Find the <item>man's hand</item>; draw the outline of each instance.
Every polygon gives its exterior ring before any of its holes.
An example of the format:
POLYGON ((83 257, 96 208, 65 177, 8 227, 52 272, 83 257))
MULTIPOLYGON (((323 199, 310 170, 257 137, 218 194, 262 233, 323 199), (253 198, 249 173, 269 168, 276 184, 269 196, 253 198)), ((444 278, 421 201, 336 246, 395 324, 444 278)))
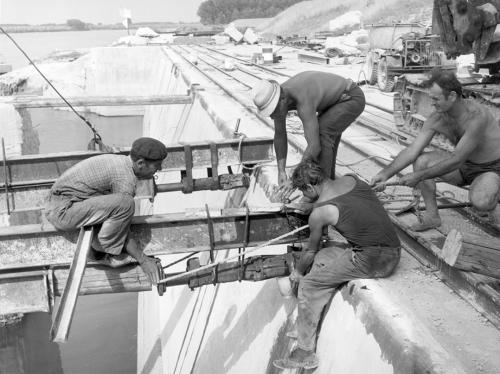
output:
POLYGON ((383 191, 385 189, 386 185, 385 185, 387 181, 387 177, 381 173, 379 173, 373 177, 370 182, 370 186, 372 186, 373 190, 379 192, 383 191))
POLYGON ((278 195, 278 198, 283 202, 287 201, 295 189, 293 186, 291 181, 286 179, 286 175, 285 173, 285 178, 283 183, 281 183, 282 180, 280 176, 279 179, 280 183, 277 191, 278 195))
POLYGON ((156 260, 147 256, 143 255, 140 262, 139 262, 142 269, 146 274, 151 282, 155 285, 158 284, 159 280, 158 268, 156 262, 156 260))
POLYGON ((402 185, 414 188, 418 183, 422 181, 420 173, 416 172, 412 173, 407 174, 399 179, 399 184, 402 185))

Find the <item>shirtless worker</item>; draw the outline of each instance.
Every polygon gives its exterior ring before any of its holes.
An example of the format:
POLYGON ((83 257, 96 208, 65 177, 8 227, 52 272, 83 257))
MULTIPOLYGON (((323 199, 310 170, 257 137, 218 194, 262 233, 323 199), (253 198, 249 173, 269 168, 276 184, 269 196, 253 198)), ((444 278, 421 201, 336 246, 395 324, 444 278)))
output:
POLYGON ((161 163, 167 155, 167 149, 163 143, 153 138, 142 137, 134 141, 132 145, 130 155, 104 154, 85 159, 64 172, 56 181, 51 189, 46 207, 46 218, 60 231, 72 231, 85 226, 101 225, 98 233, 94 235, 92 247, 97 258, 98 252, 106 253, 100 262, 111 267, 120 267, 136 259, 153 284, 157 283, 159 279, 155 260, 143 254, 134 240, 128 238, 129 228, 135 209, 134 199, 136 184, 139 179, 151 179, 161 167, 161 163))
POLYGON ((302 250, 300 258, 290 277, 292 284, 298 283, 297 346, 287 358, 274 361, 275 366, 282 369, 295 368, 311 369, 319 365, 315 352, 317 330, 323 310, 338 287, 345 282, 355 279, 387 277, 393 272, 400 259, 400 242, 388 215, 369 185, 354 175, 346 175, 333 180, 326 177, 318 164, 309 161, 299 164, 292 174, 292 186, 301 190, 310 201, 314 201, 309 219, 310 234, 306 248, 302 250), (335 246, 319 248, 323 230, 327 225, 332 225, 348 242, 348 246, 335 246), (311 264, 311 270, 306 273, 311 264))
POLYGON ((431 76, 427 83, 430 88, 430 97, 435 110, 425 122, 416 139, 405 149, 400 152, 391 164, 376 175, 371 182, 375 190, 382 191, 388 179, 412 163, 414 172, 406 175, 399 180, 400 184, 420 189, 426 206, 426 210, 420 222, 411 228, 415 231, 422 231, 440 226, 441 222, 436 201, 436 186, 434 178, 438 177, 444 181, 457 186, 470 185, 469 198, 472 205, 479 213, 489 215, 496 207, 500 194, 500 127, 498 121, 487 108, 471 100, 462 98, 462 87, 453 72, 437 69, 432 71, 431 76), (444 134, 455 146, 454 152, 450 153, 437 151, 423 152, 436 133, 444 134))
POLYGON ((342 132, 361 114, 365 106, 365 98, 363 92, 351 79, 347 79, 335 74, 317 71, 305 71, 292 77, 280 85, 276 81, 262 80, 253 88, 252 93, 254 103, 262 115, 271 117, 274 121, 274 144, 277 158, 278 172, 278 182, 281 188, 291 189, 286 186, 287 176, 285 171, 287 154, 287 144, 286 117, 289 110, 296 110, 303 125, 305 138, 308 144, 301 159, 306 160, 310 159, 319 162, 327 177, 335 178, 335 165, 338 146, 342 132))

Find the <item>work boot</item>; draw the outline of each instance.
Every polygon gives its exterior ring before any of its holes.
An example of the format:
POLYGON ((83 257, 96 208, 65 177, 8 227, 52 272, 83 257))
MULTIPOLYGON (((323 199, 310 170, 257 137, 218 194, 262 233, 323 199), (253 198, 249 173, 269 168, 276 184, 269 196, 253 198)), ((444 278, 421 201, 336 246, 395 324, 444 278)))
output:
POLYGON ((314 351, 307 351, 299 348, 295 348, 292 352, 288 358, 276 360, 273 361, 273 365, 278 368, 283 369, 297 369, 295 368, 313 369, 319 365, 319 361, 314 351))

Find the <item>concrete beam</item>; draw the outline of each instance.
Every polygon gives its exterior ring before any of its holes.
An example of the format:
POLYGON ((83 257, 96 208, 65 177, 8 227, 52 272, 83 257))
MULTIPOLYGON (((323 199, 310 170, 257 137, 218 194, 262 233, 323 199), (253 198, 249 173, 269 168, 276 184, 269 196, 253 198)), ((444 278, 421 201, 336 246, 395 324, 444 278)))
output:
MULTIPOLYGON (((90 157, 101 154, 103 152, 89 151, 66 153, 57 153, 41 155, 27 155, 9 158, 6 163, 6 173, 3 167, 0 167, 0 189, 5 187, 5 179, 9 184, 33 181, 47 181, 56 179, 66 170, 78 162, 90 157)), ((213 142, 216 146, 219 166, 232 165, 237 165, 241 163, 256 163, 267 161, 273 157, 273 140, 269 138, 252 138, 250 139, 232 139, 213 142)), ((186 150, 184 144, 167 144, 168 155, 161 166, 165 170, 186 170, 186 150)), ((188 144, 192 154, 193 169, 212 167, 210 143, 206 142, 188 144)), ((117 154, 129 154, 131 148, 124 148, 117 154)))
MULTIPOLYGON (((280 203, 261 208, 250 209, 247 219, 246 210, 241 208, 210 211, 208 220, 206 210, 201 210, 196 212, 134 217, 131 229, 131 237, 137 240, 141 249, 148 255, 159 255, 194 252, 243 247, 245 242, 247 246, 256 246, 289 232, 294 228, 306 224, 306 216, 280 212, 280 203)), ((4 227, 0 227, 0 271, 8 269, 59 265, 70 263, 74 253, 77 232, 69 233, 58 232, 50 223, 4 227)), ((275 244, 296 242, 308 237, 306 233, 289 237, 275 244)))

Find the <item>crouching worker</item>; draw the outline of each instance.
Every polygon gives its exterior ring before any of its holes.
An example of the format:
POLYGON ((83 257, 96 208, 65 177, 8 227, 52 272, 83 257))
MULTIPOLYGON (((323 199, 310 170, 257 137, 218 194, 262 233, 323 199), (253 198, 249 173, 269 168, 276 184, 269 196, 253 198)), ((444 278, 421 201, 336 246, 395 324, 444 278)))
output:
POLYGON ((52 186, 46 206, 46 218, 60 231, 72 231, 81 227, 98 225, 97 232, 92 243, 94 257, 103 264, 112 267, 121 267, 136 259, 154 285, 159 281, 155 260, 144 255, 134 240, 128 238, 130 224, 135 210, 134 199, 136 184, 139 179, 151 179, 161 167, 161 163, 167 155, 167 150, 164 144, 156 139, 144 137, 134 141, 131 148, 130 156, 113 154, 104 154, 85 159, 64 172, 52 186))
POLYGON ((389 217, 369 185, 353 175, 346 175, 334 180, 326 178, 318 164, 312 162, 300 163, 291 176, 293 187, 300 189, 306 198, 314 202, 309 218, 310 234, 307 248, 303 250, 294 270, 290 276, 293 287, 298 282, 297 346, 287 358, 274 361, 274 365, 279 368, 302 368, 311 369, 318 366, 318 359, 315 354, 316 338, 317 330, 323 310, 333 295, 337 287, 350 280, 361 278, 377 278, 390 276, 400 260, 400 242, 389 217), (324 227, 331 225, 347 240, 348 245, 343 247, 328 247, 320 249, 320 243, 324 227))

